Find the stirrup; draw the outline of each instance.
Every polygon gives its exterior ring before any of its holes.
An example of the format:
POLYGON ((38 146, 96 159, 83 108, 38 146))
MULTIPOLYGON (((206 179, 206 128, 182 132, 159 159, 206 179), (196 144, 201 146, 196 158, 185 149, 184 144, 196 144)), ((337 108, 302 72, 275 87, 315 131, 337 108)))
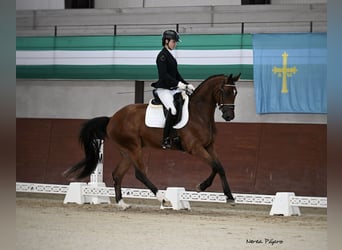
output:
POLYGON ((167 149, 171 148, 171 141, 169 137, 168 137, 164 139, 162 146, 163 149, 167 149))

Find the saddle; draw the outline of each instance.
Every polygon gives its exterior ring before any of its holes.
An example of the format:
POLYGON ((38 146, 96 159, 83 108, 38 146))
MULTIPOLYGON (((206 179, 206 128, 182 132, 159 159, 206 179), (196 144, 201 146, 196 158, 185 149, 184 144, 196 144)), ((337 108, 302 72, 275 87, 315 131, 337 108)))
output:
MULTIPOLYGON (((145 122, 146 126, 150 127, 159 128, 163 128, 165 123, 165 118, 167 113, 167 109, 163 105, 158 96, 155 90, 153 90, 153 96, 154 98, 150 100, 146 110, 145 118, 145 122)), ((179 129, 183 127, 187 124, 189 116, 188 108, 189 98, 184 92, 174 94, 174 104, 177 111, 177 115, 175 124, 172 128, 179 129)))

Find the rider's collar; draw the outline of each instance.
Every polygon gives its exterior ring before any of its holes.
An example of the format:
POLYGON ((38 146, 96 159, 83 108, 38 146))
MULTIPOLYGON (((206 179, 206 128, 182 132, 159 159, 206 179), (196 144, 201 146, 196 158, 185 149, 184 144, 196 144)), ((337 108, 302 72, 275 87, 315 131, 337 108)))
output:
POLYGON ((173 54, 174 52, 174 50, 169 49, 167 45, 166 48, 171 55, 175 58, 175 55, 173 54))

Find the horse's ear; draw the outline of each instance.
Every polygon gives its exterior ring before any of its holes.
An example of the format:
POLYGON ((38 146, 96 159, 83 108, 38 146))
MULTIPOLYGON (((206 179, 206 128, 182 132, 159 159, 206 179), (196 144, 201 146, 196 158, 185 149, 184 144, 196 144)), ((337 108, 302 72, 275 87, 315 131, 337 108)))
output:
POLYGON ((222 87, 226 84, 230 83, 232 79, 232 76, 234 75, 230 74, 227 78, 225 75, 225 79, 222 84, 222 87))
POLYGON ((238 75, 233 78, 234 82, 238 81, 240 79, 241 73, 241 71, 238 75))

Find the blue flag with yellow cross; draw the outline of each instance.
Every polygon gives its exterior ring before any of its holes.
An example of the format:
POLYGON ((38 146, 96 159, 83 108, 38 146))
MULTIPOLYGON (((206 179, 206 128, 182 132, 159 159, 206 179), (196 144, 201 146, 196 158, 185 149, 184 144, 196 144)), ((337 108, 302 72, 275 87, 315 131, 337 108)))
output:
POLYGON ((304 34, 300 33, 298 34, 257 34, 253 35, 253 67, 256 107, 256 112, 261 114, 266 113, 327 113, 327 37, 326 33, 314 33, 304 34))

